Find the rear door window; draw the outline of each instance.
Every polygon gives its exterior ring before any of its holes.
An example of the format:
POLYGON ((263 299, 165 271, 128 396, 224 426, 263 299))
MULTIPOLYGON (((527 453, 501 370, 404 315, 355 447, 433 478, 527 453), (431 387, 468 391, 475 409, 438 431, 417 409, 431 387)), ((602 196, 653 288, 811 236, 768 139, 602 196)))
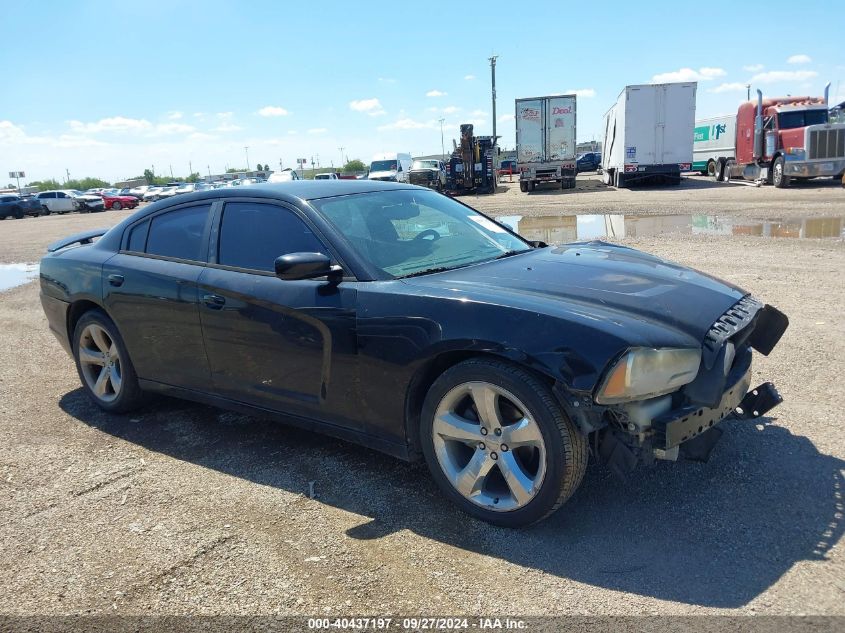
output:
POLYGON ((171 211, 154 217, 150 220, 149 234, 147 238, 146 253, 156 255, 194 261, 204 261, 206 248, 205 229, 211 205, 200 205, 171 211))

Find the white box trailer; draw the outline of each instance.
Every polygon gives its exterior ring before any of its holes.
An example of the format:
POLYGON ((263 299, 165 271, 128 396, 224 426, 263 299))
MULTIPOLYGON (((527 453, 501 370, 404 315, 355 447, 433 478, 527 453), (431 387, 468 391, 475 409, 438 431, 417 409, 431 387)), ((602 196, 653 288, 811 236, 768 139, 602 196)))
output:
POLYGON ((522 192, 533 191, 537 183, 554 182, 565 188, 574 188, 576 172, 576 95, 565 95, 515 99, 517 166, 520 177, 520 188, 522 192))
POLYGON ((605 115, 602 163, 605 183, 620 187, 633 184, 664 182, 679 184, 681 172, 690 170, 693 156, 693 135, 697 84, 693 82, 625 86, 614 105, 605 115))
POLYGON ((705 175, 715 176, 719 166, 719 160, 735 160, 736 114, 702 119, 695 122, 693 145, 693 158, 692 171, 699 171, 705 175))

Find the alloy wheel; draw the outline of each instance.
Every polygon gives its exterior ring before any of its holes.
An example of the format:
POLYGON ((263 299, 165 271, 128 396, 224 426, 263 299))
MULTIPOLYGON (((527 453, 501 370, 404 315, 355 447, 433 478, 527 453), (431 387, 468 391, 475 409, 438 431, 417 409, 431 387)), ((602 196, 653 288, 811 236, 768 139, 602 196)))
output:
POLYGON ((528 409, 512 394, 494 384, 479 381, 460 384, 449 391, 439 403, 432 425, 432 439, 439 466, 453 487, 468 500, 486 509, 501 512, 513 511, 527 505, 540 491, 546 470, 546 451, 540 428, 528 409))
POLYGON ((78 353, 81 372, 89 388, 98 399, 104 402, 113 402, 120 394, 123 380, 121 368, 121 360, 117 345, 106 329, 95 323, 90 323, 81 333, 78 348, 78 353))

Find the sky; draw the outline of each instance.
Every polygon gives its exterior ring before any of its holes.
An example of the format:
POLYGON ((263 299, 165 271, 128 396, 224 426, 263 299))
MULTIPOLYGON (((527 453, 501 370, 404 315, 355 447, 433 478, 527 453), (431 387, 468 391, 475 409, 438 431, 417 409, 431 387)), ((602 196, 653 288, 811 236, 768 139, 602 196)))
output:
POLYGON ((43 0, 4 4, 0 59, 6 77, 0 92, 0 176, 23 170, 27 181, 92 176, 114 181, 140 175, 146 167, 161 175, 187 175, 190 168, 204 175, 259 163, 294 168, 298 157, 336 167, 352 157, 368 162, 379 152, 440 153, 442 128, 447 153, 462 123, 473 123, 477 134, 492 134, 490 56, 496 54, 497 128, 502 148, 514 148, 514 98, 576 92, 578 141, 600 140, 601 118, 626 84, 698 80, 697 118, 729 113, 745 98, 747 83, 769 95, 821 94, 830 80, 832 100, 845 101, 845 49, 841 46, 843 18, 836 2, 767 2, 756 24, 750 8, 746 20, 723 3, 553 3, 541 11, 529 3, 423 2, 274 2, 260 3, 159 1, 121 2, 43 0))

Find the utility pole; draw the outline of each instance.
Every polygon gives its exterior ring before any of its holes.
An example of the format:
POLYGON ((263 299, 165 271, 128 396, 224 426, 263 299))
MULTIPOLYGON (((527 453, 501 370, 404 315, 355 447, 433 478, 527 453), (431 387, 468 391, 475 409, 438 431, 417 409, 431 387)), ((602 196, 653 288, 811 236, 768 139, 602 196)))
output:
POLYGON ((171 178, 171 182, 174 179, 172 167, 172 164, 170 164, 169 167, 171 178))
POLYGON ((245 145, 244 150, 245 148, 246 160, 246 171, 248 172, 250 169, 249 165, 250 165, 249 161, 248 152, 249 147, 245 145))
POLYGON ((192 164, 190 160, 189 161, 189 178, 191 177, 193 173, 192 168, 192 164))
POLYGON ((210 180, 211 176, 210 165, 207 165, 208 175, 210 180))
POLYGON ((747 92, 747 100, 750 101, 750 92, 751 84, 746 84, 747 92))
POLYGON ((283 163, 281 158, 279 159, 280 171, 283 171, 283 163))
POLYGON ((337 148, 339 149, 341 156, 341 164, 340 162, 341 167, 346 164, 345 163, 343 153, 344 147, 337 148))
POLYGON ((445 157, 445 149, 444 138, 443 125, 446 118, 441 118, 439 119, 441 134, 441 147, 442 159, 445 163, 446 158, 445 157))
POLYGON ((489 58, 491 69, 492 105, 492 119, 493 141, 494 146, 497 146, 496 135, 496 127, 497 123, 496 116, 496 92, 495 69, 497 57, 494 55, 489 58))
POLYGON ((70 178, 69 168, 68 170, 66 167, 66 182, 69 182, 70 178))

